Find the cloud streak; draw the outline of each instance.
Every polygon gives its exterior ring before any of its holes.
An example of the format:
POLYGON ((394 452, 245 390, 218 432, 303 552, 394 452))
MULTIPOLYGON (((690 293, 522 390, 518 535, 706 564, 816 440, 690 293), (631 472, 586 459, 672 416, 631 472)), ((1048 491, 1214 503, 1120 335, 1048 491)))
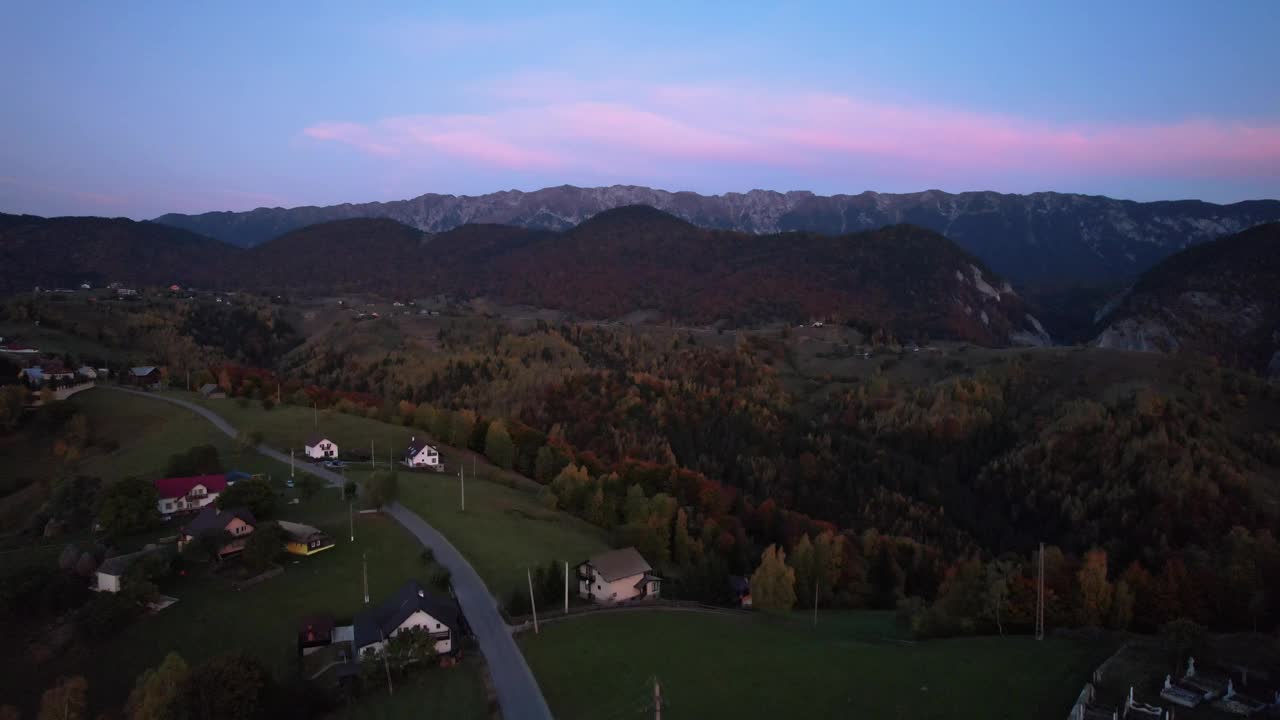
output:
POLYGON ((490 94, 496 108, 482 113, 396 116, 363 123, 345 121, 318 123, 302 130, 311 139, 342 144, 399 162, 427 162, 447 158, 497 170, 603 171, 662 165, 712 166, 730 172, 741 167, 768 168, 836 176, 847 170, 892 168, 899 176, 974 182, 1004 177, 1061 176, 1224 178, 1280 178, 1280 124, 1231 122, 1202 118, 1159 124, 1058 125, 1025 118, 926 105, 900 105, 835 94, 768 88, 666 85, 631 90, 626 98, 543 81, 521 90, 506 84, 490 94))

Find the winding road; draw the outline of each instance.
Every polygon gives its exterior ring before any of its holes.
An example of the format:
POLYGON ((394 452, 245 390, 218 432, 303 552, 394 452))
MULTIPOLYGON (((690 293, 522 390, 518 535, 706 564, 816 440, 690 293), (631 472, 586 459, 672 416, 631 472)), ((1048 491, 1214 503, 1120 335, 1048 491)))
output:
MULTIPOLYGON (((465 558, 444 536, 415 513, 396 502, 384 509, 424 545, 432 550, 436 560, 450 571, 454 591, 483 653, 496 691, 504 720, 550 720, 552 716, 538 685, 484 582, 465 558)), ((123 392, 179 405, 203 417, 228 436, 235 437, 238 431, 218 414, 200 405, 159 393, 139 391, 115 387, 99 386, 112 391, 123 392)), ((297 469, 309 473, 338 487, 345 481, 342 476, 319 466, 304 463, 296 465, 297 469)), ((257 452, 286 464, 290 462, 289 456, 265 445, 257 445, 257 452)))

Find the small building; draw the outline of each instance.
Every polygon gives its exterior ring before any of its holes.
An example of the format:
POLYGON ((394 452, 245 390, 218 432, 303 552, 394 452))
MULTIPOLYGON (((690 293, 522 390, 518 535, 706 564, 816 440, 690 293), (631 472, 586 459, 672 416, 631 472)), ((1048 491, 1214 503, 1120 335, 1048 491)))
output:
POLYGON ((161 385, 163 373, 160 368, 153 366, 130 367, 128 379, 129 383, 141 387, 151 389, 157 388, 161 385))
POLYGON ((304 447, 304 453, 307 457, 317 460, 336 459, 338 456, 338 446, 326 437, 318 434, 313 434, 306 441, 304 447))
POLYGON ((297 639, 298 655, 303 656, 308 655, 333 643, 335 626, 332 616, 326 615, 316 615, 303 618, 300 622, 297 639))
POLYGON ((138 552, 106 558, 97 569, 95 577, 90 589, 99 592, 119 592, 122 588, 123 580, 129 569, 137 560, 160 550, 157 545, 151 545, 138 552))
POLYGON ((652 568, 633 546, 601 553, 578 565, 579 593, 582 598, 603 604, 611 604, 659 597, 661 579, 652 573, 652 568))
POLYGON ((731 597, 735 600, 737 605, 742 608, 752 608, 752 602, 750 584, 750 579, 744 576, 729 576, 729 586, 731 597))
POLYGON ((89 380, 96 380, 98 377, 98 373, 95 368, 88 366, 82 366, 75 372, 82 378, 89 380))
POLYGON ((286 521, 279 521, 278 524, 285 536, 285 550, 290 553, 298 555, 308 556, 334 547, 335 543, 331 538, 317 528, 303 524, 286 521))
POLYGON ((456 649, 454 638, 460 629, 460 614, 456 601, 451 598, 442 598, 427 592, 416 580, 409 580, 393 595, 378 605, 364 610, 355 616, 353 626, 353 646, 355 658, 370 652, 379 653, 387 640, 408 629, 417 628, 424 630, 434 642, 437 654, 450 654, 456 649))
POLYGON ((416 467, 437 469, 442 467, 438 450, 434 447, 424 442, 418 442, 415 438, 411 438, 411 442, 405 453, 405 464, 411 467, 416 467))
POLYGON ((19 372, 19 379, 31 387, 38 388, 49 382, 63 383, 75 381, 76 373, 66 368, 59 362, 46 362, 36 366, 24 368, 19 372))
POLYGON ((203 385, 199 388, 199 392, 205 399, 223 399, 226 397, 225 393, 220 386, 214 383, 208 383, 203 385))
POLYGON ((161 515, 167 517, 177 513, 191 512, 199 510, 214 502, 220 493, 225 491, 228 483, 225 475, 212 474, 197 476, 159 479, 154 482, 159 495, 158 510, 161 515))
POLYGON ((238 508, 223 510, 214 505, 206 507, 181 529, 177 546, 181 550, 197 538, 206 533, 223 531, 229 538, 218 550, 218 556, 223 557, 242 552, 249 536, 256 526, 256 520, 251 512, 245 508, 238 508))
POLYGON ((122 298, 129 297, 134 297, 138 295, 138 293, 136 289, 121 287, 116 287, 115 290, 117 296, 122 298))

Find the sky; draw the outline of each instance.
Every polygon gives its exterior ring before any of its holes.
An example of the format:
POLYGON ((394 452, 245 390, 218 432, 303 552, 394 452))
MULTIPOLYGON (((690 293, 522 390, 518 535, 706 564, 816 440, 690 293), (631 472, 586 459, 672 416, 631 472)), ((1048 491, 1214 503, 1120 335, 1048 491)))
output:
POLYGON ((3 3, 0 16, 0 211, 49 215, 77 214, 150 218, 161 214, 405 199, 425 193, 473 194, 551 186, 631 184, 712 193, 770 189, 832 193, 990 190, 1020 193, 1051 190, 1142 200, 1198 198, 1219 203, 1280 196, 1280 3, 1275 0, 1075 2, 670 2, 360 3, 314 1, 289 3, 3 3))

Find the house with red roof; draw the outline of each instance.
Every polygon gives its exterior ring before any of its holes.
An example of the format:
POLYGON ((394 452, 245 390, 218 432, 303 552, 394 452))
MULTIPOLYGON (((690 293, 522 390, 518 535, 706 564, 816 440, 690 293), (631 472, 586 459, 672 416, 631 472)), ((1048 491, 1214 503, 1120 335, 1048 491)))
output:
POLYGON ((196 511, 214 502, 220 493, 226 489, 227 483, 225 475, 219 474, 159 479, 154 482, 159 495, 158 508, 161 515, 167 517, 177 513, 196 511))

